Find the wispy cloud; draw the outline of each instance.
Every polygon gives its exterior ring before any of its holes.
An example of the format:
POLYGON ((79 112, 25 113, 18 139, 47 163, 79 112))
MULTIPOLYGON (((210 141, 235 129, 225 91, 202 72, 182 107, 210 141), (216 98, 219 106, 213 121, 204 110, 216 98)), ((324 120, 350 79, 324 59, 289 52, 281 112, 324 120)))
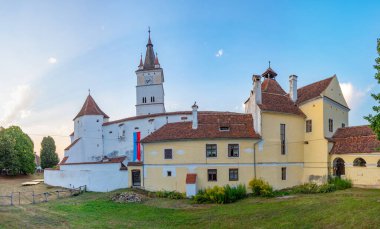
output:
POLYGON ((219 49, 216 54, 216 57, 220 57, 223 56, 224 52, 223 49, 219 49))
POLYGON ((10 100, 6 103, 5 104, 3 108, 4 114, 0 121, 4 125, 8 125, 19 119, 23 119, 29 116, 31 112, 29 109, 34 97, 30 85, 19 85, 11 92, 10 96, 10 100))
POLYGON ((58 60, 54 57, 50 57, 48 60, 49 63, 51 64, 55 64, 57 61, 58 60))
POLYGON ((371 85, 364 89, 360 89, 354 86, 351 82, 346 82, 348 83, 340 83, 340 86, 342 90, 342 92, 350 108, 353 109, 357 108, 358 106, 361 102, 364 97, 371 91, 372 87, 371 85))

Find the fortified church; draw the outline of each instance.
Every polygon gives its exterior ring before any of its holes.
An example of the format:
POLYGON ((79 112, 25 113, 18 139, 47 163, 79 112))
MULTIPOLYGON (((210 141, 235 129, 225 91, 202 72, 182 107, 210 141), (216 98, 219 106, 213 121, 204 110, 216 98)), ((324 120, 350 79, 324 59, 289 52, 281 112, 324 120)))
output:
POLYGON ((253 177, 265 179, 277 190, 307 182, 325 183, 330 175, 349 177, 355 185, 380 186, 380 154, 375 151, 380 144, 369 126, 349 127, 348 118, 349 109, 335 75, 301 88, 297 87, 298 77, 294 75, 289 76, 289 90, 284 90, 276 80, 277 73, 270 67, 260 75, 252 75, 253 88, 247 94, 244 113, 208 111, 198 111, 198 105, 194 103, 188 111, 167 112, 165 108, 164 72, 154 51, 149 30, 149 35, 144 61, 141 55, 136 75, 136 116, 114 121, 98 106, 93 97, 89 94, 79 112, 74 119, 74 132, 70 135, 71 143, 65 150, 64 156, 57 169, 45 169, 45 183, 56 186, 69 187, 87 186, 88 190, 104 192, 127 187, 138 187, 153 191, 162 190, 186 192, 187 196, 192 196, 200 189, 217 185, 226 185, 247 184, 253 177))

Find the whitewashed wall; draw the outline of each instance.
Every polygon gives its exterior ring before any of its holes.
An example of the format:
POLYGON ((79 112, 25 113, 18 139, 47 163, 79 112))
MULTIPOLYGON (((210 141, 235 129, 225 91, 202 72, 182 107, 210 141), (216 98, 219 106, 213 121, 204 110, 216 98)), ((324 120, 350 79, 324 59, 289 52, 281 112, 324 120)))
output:
POLYGON ((87 191, 106 192, 122 188, 128 188, 128 170, 120 170, 120 163, 113 163, 111 164, 93 164, 75 165, 71 165, 61 166, 61 170, 44 170, 44 182, 49 185, 54 186, 58 186, 67 188, 78 187, 83 185, 87 185, 87 191))
POLYGON ((148 135, 156 130, 157 130, 167 123, 179 122, 188 121, 192 121, 192 114, 184 114, 180 115, 176 114, 177 115, 163 115, 154 117, 132 120, 124 122, 116 123, 111 125, 103 126, 104 146, 104 156, 128 156, 127 160, 132 160, 133 154, 133 132, 141 132, 141 139, 145 138, 148 135), (120 133, 122 133, 122 130, 125 130, 125 138, 119 138, 120 133), (182 117, 186 117, 186 120, 181 120, 182 117))

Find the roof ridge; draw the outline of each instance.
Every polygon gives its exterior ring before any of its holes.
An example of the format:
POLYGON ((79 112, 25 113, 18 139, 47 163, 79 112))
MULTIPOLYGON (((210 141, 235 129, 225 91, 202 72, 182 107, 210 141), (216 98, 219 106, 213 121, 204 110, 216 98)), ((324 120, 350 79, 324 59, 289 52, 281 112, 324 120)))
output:
POLYGON ((320 82, 330 79, 334 78, 335 77, 336 77, 335 73, 333 76, 327 78, 317 81, 314 82, 299 88, 296 90, 299 90, 303 88, 317 83, 320 82))

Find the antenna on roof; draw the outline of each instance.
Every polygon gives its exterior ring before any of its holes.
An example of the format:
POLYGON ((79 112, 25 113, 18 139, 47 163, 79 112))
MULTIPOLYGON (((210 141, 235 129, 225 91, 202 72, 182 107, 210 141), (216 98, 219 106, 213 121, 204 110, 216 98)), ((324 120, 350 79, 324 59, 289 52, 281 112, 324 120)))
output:
POLYGON ((270 60, 269 63, 269 67, 270 69, 271 62, 270 60))
POLYGON ((89 96, 91 92, 91 91, 89 88, 88 90, 89 96))

